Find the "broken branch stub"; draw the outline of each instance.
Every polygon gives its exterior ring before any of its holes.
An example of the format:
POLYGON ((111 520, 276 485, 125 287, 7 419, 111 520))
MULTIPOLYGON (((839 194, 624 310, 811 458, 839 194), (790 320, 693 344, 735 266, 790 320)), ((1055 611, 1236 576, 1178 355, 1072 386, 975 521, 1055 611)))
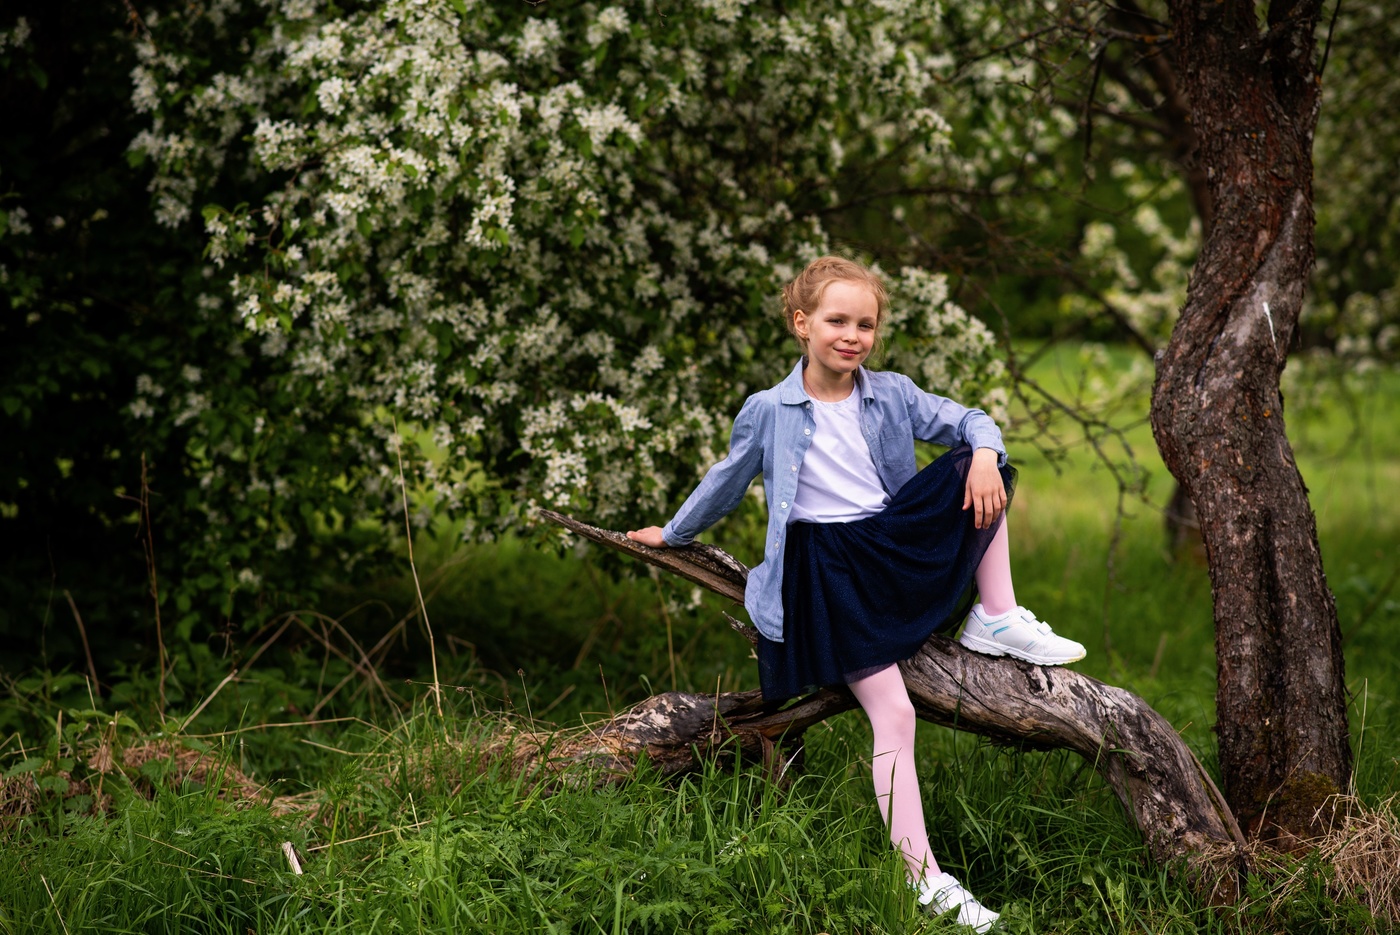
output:
MULTIPOLYGON (((997 742, 1049 749, 1069 748, 1087 759, 1108 784, 1142 834, 1154 859, 1164 864, 1183 859, 1209 891, 1229 886, 1228 859, 1222 864, 1219 855, 1236 853, 1245 843, 1230 811, 1195 757, 1167 720, 1137 695, 1068 669, 1052 668, 972 652, 936 633, 900 668, 912 701, 921 719, 984 736, 997 742)), ((555 746, 552 763, 607 761, 618 779, 641 754, 666 773, 696 768, 699 756, 769 754, 775 741, 796 736, 812 725, 856 705, 847 689, 823 689, 786 705, 764 704, 757 692, 702 694, 671 692, 657 695, 571 741, 567 753, 555 746)), ((632 555, 741 603, 747 567, 716 547, 696 544, 682 548, 654 549, 633 542, 622 533, 595 527, 547 509, 542 516, 591 540, 632 555)), ((753 642, 753 628, 729 617, 732 626, 753 642)))

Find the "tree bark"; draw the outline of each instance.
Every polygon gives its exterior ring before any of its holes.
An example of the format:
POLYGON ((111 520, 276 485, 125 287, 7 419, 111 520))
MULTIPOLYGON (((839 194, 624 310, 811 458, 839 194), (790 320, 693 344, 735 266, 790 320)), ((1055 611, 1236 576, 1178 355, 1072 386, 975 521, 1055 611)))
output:
MULTIPOLYGON (((1067 748, 1080 753, 1102 775, 1142 833, 1152 856, 1164 865, 1183 859, 1210 892, 1233 899, 1234 876, 1229 871, 1245 842, 1222 795, 1171 725, 1138 696, 1067 669, 1051 668, 971 652, 937 634, 900 667, 916 711, 922 719, 985 736, 997 742, 1044 749, 1067 748)), ((664 774, 694 769, 703 758, 732 755, 761 758, 779 775, 800 751, 802 733, 811 725, 857 705, 845 688, 822 690, 786 706, 764 704, 758 691, 701 695, 675 691, 653 696, 624 714, 566 738, 520 734, 510 739, 520 764, 556 770, 582 763, 602 768, 598 775, 615 780, 627 776, 643 754, 664 774)), ((639 545, 618 532, 599 529, 549 510, 541 515, 585 537, 676 573, 730 599, 741 601, 748 569, 721 550, 702 545, 660 550, 639 545)), ((732 625, 753 641, 753 628, 730 618, 732 625)))
POLYGON ((1248 833, 1274 838, 1311 834, 1330 795, 1347 790, 1351 769, 1341 639, 1335 607, 1323 572, 1314 519, 1285 431, 1279 382, 1313 262, 1312 143, 1318 104, 1314 38, 1320 3, 1273 1, 1261 31, 1253 0, 1170 0, 1174 49, 1198 139, 1197 157, 1209 180, 1216 219, 1195 266, 1185 306, 1165 351, 1159 354, 1150 420, 1167 469, 1189 492, 1201 527, 1212 584, 1218 660, 1217 729, 1225 795, 1248 833))

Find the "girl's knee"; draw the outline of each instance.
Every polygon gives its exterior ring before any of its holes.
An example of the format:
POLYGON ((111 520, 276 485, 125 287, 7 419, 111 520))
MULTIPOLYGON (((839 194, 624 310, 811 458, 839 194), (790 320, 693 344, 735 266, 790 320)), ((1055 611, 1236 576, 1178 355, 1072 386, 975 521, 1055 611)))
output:
POLYGON ((912 703, 906 697, 896 700, 891 699, 876 710, 867 711, 873 729, 877 736, 887 742, 897 741, 900 746, 912 744, 914 739, 917 717, 912 703))

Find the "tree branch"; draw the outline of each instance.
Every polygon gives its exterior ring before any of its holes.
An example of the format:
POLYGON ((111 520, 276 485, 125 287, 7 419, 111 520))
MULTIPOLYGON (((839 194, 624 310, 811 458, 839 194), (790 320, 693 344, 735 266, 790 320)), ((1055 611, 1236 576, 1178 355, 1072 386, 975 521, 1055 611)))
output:
MULTIPOLYGON (((1069 748, 1081 754, 1101 774, 1143 834, 1153 858, 1165 864, 1181 859, 1210 891, 1233 887, 1232 864, 1244 843, 1226 806, 1209 792, 1214 785, 1171 725, 1139 697, 1068 669, 1050 668, 971 652, 937 634, 900 667, 918 715, 931 722, 979 734, 997 742, 1044 749, 1069 748)), ((695 769, 702 758, 717 756, 757 756, 779 773, 787 761, 775 754, 777 743, 799 751, 803 732, 812 725, 856 705, 848 690, 843 687, 824 689, 787 705, 765 703, 756 691, 704 695, 677 691, 656 695, 626 713, 571 736, 516 734, 508 738, 516 763, 523 767, 557 773, 577 763, 601 768, 599 781, 624 780, 643 753, 654 767, 667 774, 695 769)), ((596 528, 560 513, 542 510, 541 516, 591 540, 639 558, 732 599, 740 600, 748 569, 719 548, 700 544, 674 549, 651 549, 633 542, 620 532, 596 528)))

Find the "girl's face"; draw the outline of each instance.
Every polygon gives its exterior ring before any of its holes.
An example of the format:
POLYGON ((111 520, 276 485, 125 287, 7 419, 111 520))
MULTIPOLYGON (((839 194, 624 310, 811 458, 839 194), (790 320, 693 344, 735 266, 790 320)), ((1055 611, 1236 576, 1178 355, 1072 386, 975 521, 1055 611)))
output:
POLYGON ((793 325, 798 337, 807 341, 809 368, 816 368, 816 373, 811 375, 823 381, 845 382, 869 356, 873 348, 878 328, 878 302, 871 290, 864 284, 850 281, 835 281, 828 284, 816 309, 809 313, 802 310, 794 312, 793 325))

